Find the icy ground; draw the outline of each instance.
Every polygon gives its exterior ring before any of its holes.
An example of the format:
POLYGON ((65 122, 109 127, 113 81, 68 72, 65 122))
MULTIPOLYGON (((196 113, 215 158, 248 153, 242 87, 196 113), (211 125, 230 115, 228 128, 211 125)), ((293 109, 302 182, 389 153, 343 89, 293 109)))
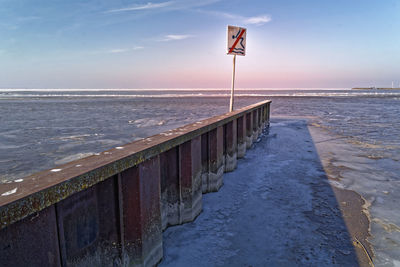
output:
POLYGON ((328 181, 307 126, 307 121, 300 119, 273 119, 270 128, 251 149, 247 151, 245 158, 238 161, 238 168, 233 172, 224 174, 224 185, 219 192, 203 195, 203 211, 194 222, 168 228, 164 233, 164 258, 159 266, 360 266, 357 256, 333 191, 328 181))

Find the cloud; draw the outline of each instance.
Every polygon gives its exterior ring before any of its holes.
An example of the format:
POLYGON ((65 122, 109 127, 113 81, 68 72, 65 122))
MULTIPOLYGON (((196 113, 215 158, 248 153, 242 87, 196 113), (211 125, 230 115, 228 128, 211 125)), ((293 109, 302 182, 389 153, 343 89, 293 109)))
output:
POLYGON ((130 50, 126 49, 112 49, 107 52, 109 53, 122 53, 127 52, 130 50))
POLYGON ((166 7, 170 6, 175 2, 173 1, 167 1, 169 2, 156 3, 152 3, 150 2, 144 5, 137 5, 129 7, 117 9, 114 9, 106 11, 106 13, 124 12, 129 11, 135 11, 153 9, 157 9, 166 7))
POLYGON ((109 53, 122 53, 138 50, 144 49, 144 47, 142 46, 136 46, 129 48, 125 48, 113 49, 106 51, 109 53))
POLYGON ((145 48, 142 46, 134 46, 136 47, 132 47, 131 50, 140 50, 145 48))
POLYGON ((220 2, 222 0, 201 0, 203 1, 195 0, 173 0, 175 1, 170 1, 158 3, 147 2, 149 3, 142 5, 138 5, 121 8, 116 9, 112 9, 104 12, 105 13, 113 13, 131 11, 150 10, 154 10, 161 9, 166 11, 181 10, 186 10, 194 8, 196 8, 213 4, 217 2, 220 2))
POLYGON ((138 50, 141 50, 145 48, 142 46, 132 46, 134 47, 126 48, 117 48, 106 50, 97 50, 89 52, 92 54, 115 54, 126 53, 138 50))
POLYGON ((35 20, 39 20, 43 18, 42 17, 36 16, 26 16, 24 17, 19 17, 18 16, 17 21, 22 22, 30 22, 35 20))
POLYGON ((179 35, 171 34, 169 35, 165 35, 163 39, 160 40, 163 41, 169 41, 182 40, 187 39, 195 36, 191 35, 179 35))
POLYGON ((221 18, 232 20, 233 20, 237 23, 239 23, 247 25, 255 25, 260 26, 265 24, 271 21, 272 19, 270 15, 263 15, 248 17, 238 15, 230 13, 215 11, 197 10, 198 12, 211 15, 216 17, 221 18))
POLYGON ((272 20, 270 16, 268 15, 261 15, 263 16, 258 16, 246 18, 243 22, 246 24, 261 25, 262 25, 271 21, 272 20))

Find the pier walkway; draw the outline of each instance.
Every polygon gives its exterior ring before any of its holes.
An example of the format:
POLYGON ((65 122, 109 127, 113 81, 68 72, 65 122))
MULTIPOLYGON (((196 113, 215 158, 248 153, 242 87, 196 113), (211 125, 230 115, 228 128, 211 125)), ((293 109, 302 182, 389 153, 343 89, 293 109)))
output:
POLYGON ((217 193, 209 193, 203 197, 203 211, 195 221, 182 225, 168 228, 163 234, 164 246, 164 258, 159 266, 370 266, 370 253, 362 241, 360 222, 365 226, 364 217, 351 218, 355 211, 344 207, 347 199, 352 198, 353 203, 358 200, 350 193, 332 187, 321 163, 315 144, 321 142, 324 137, 312 135, 305 119, 291 118, 272 119, 268 132, 264 132, 253 147, 239 163, 236 171, 224 174, 224 184, 217 193), (356 226, 351 220, 357 219, 356 226))

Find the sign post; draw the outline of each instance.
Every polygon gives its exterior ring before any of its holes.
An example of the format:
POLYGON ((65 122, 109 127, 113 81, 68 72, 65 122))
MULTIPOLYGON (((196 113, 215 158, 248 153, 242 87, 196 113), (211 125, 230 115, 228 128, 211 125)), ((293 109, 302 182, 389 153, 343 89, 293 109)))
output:
POLYGON ((247 30, 244 28, 229 25, 227 31, 227 54, 229 55, 233 55, 233 63, 232 82, 231 91, 230 106, 229 111, 231 112, 233 111, 234 97, 234 91, 235 75, 236 55, 245 56, 246 40, 246 34, 247 30))

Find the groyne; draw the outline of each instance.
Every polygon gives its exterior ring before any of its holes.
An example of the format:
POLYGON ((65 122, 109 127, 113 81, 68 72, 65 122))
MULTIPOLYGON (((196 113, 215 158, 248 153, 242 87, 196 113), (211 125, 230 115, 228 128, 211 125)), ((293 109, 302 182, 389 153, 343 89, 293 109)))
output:
POLYGON ((0 185, 0 264, 7 266, 153 266, 162 259, 162 232, 166 227, 192 221, 199 215, 202 209, 202 194, 217 191, 223 185, 223 173, 233 171, 237 164, 237 159, 243 156, 264 128, 269 126, 270 101, 264 101, 245 108, 201 121, 159 134, 45 171, 40 172, 14 182, 0 185))

